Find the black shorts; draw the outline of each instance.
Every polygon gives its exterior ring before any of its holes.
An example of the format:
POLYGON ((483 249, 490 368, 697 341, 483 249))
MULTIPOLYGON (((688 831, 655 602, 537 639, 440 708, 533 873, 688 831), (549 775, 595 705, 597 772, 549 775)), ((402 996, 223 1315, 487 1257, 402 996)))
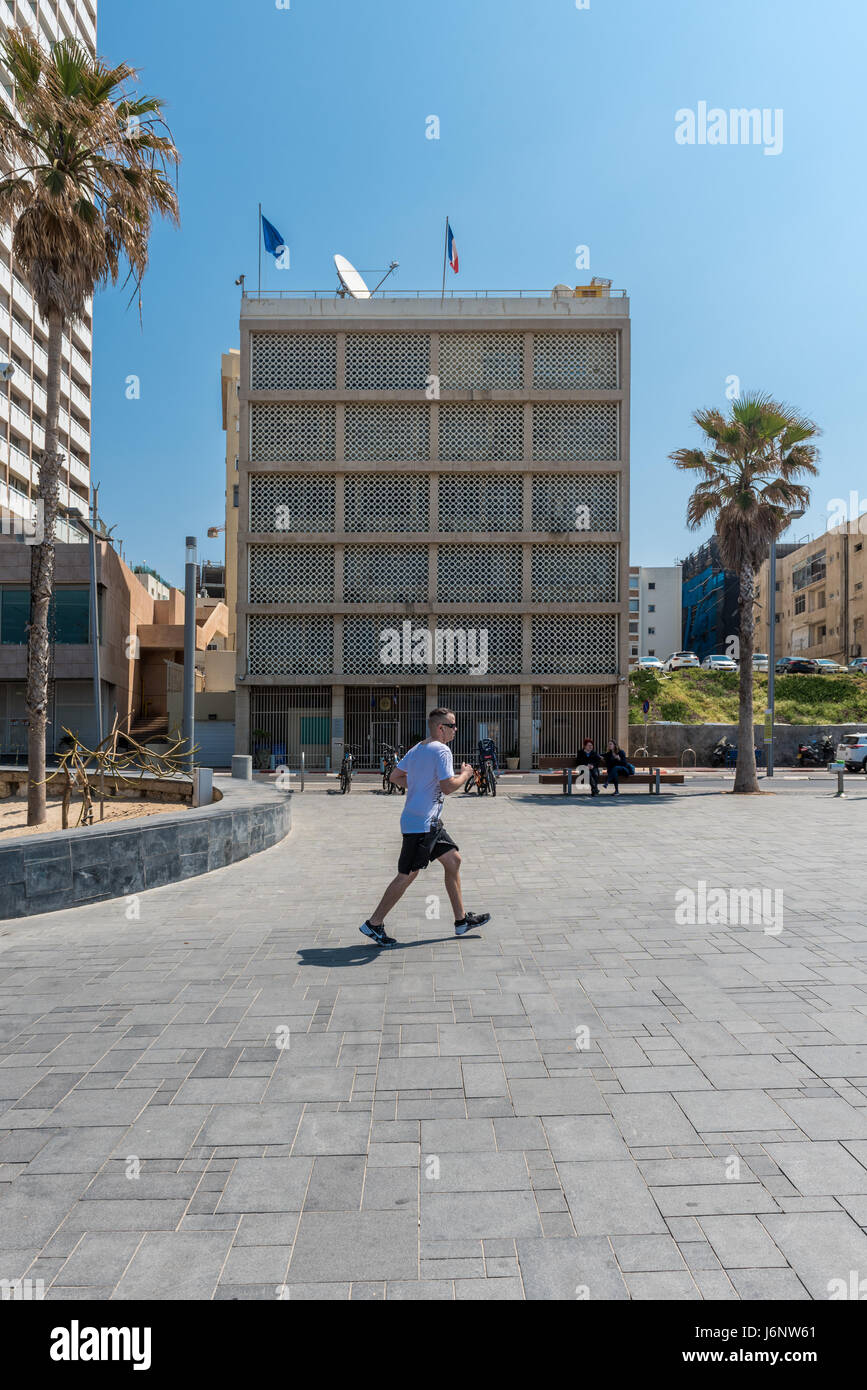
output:
POLYGON ((428 832, 404 834, 398 865, 398 873, 406 874, 424 869, 434 860, 448 852, 459 848, 440 822, 428 832))

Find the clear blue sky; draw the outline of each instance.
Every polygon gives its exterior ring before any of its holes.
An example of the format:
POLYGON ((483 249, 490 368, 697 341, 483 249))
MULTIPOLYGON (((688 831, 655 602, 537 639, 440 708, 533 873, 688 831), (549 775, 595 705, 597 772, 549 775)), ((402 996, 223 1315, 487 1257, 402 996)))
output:
POLYGON ((456 289, 540 289, 587 280, 575 267, 575 246, 590 245, 591 269, 629 291, 633 322, 631 563, 670 564, 698 543, 683 522, 688 483, 666 459, 672 448, 700 442, 690 411, 725 401, 726 378, 775 393, 811 415, 824 429, 822 471, 800 534, 825 530, 828 501, 856 489, 867 505, 867 473, 857 433, 865 376, 865 192, 862 103, 867 5, 850 0, 591 0, 587 10, 567 0, 297 0, 283 10, 273 0, 99 0, 99 48, 142 69, 142 88, 162 96, 184 161, 180 179, 182 229, 158 226, 144 288, 144 327, 120 290, 100 293, 95 308, 94 480, 101 483, 101 512, 125 541, 125 555, 180 582, 185 534, 198 534, 206 558, 221 559, 223 542, 206 542, 206 528, 224 520, 224 447, 220 416, 220 354, 238 343, 238 273, 256 283, 258 201, 290 244, 291 271, 268 270, 270 287, 330 289, 333 251, 341 251, 365 272, 398 260, 397 289, 439 288, 444 215, 449 212, 461 257, 456 289), (711 107, 783 108, 783 151, 776 157, 757 147, 676 144, 675 113, 703 101, 711 107), (129 374, 141 376, 141 400, 124 397, 129 374), (440 117, 441 139, 425 139, 426 116, 440 117))

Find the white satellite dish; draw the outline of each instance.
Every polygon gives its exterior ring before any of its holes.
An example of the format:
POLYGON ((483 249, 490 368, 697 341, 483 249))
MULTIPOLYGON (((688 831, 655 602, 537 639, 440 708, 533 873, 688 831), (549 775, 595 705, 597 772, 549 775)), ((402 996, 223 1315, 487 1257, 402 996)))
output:
POLYGON ((370 299, 371 293, 361 275, 347 259, 339 254, 334 254, 334 261, 341 288, 338 292, 343 297, 347 292, 354 300, 370 299))

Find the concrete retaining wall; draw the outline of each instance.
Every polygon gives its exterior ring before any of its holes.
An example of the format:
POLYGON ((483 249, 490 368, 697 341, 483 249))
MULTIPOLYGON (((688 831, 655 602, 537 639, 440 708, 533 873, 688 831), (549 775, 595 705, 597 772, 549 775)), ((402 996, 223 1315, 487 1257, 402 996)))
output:
POLYGON ((0 919, 12 919, 132 894, 211 871, 244 859, 281 841, 291 829, 290 796, 267 786, 245 783, 222 777, 214 780, 224 799, 209 806, 83 829, 19 837, 0 847, 0 919))
MULTIPOLYGON (((633 752, 642 745, 647 745, 652 756, 680 758, 686 748, 695 749, 698 766, 710 765, 711 752, 718 741, 724 736, 736 745, 738 732, 736 724, 707 724, 696 726, 655 724, 649 723, 646 732, 643 724, 629 726, 629 752, 633 752)), ((775 763, 779 765, 796 765, 798 744, 809 743, 819 734, 829 733, 836 743, 841 735, 867 728, 867 724, 791 726, 777 723, 774 727, 775 763)), ((764 748, 764 724, 755 724, 755 745, 764 748)))

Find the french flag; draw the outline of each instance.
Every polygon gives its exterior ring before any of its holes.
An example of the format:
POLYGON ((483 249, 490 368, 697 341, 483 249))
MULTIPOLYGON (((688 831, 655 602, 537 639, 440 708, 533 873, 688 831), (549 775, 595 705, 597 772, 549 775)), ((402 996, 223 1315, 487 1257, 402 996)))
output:
POLYGON ((451 226, 447 222, 447 256, 448 262, 454 273, 457 274, 459 270, 459 264, 457 248, 451 226))

